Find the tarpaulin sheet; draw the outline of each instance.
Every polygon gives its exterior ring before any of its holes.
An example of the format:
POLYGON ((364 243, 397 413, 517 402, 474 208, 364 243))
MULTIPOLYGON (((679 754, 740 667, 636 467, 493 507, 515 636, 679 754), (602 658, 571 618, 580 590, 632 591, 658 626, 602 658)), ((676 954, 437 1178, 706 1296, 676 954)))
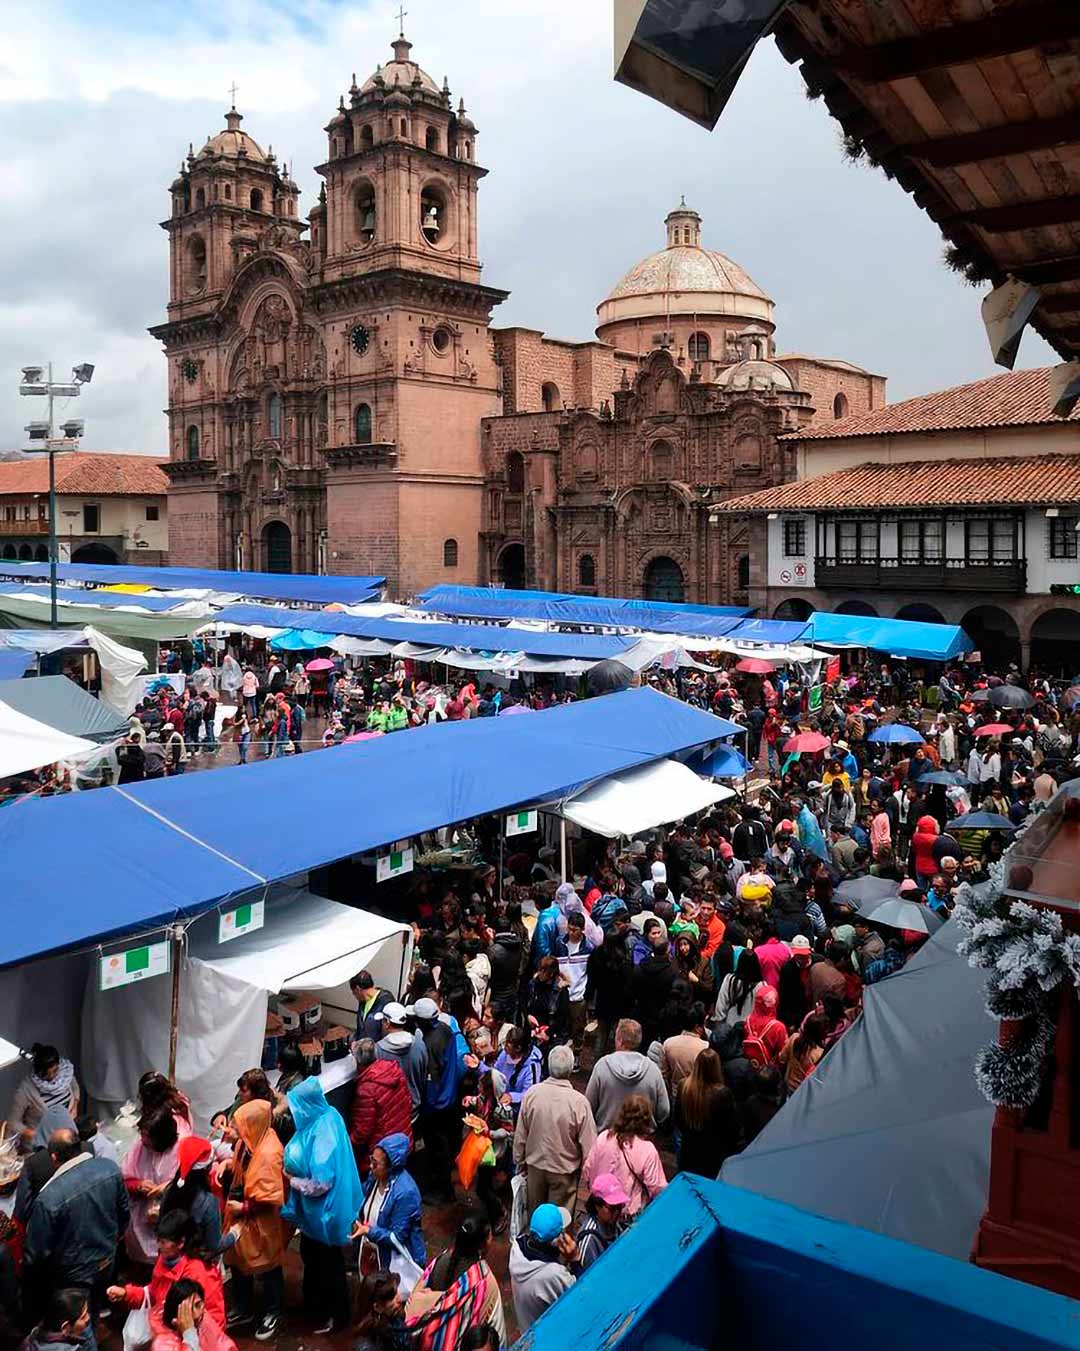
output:
POLYGON ((899 657, 942 661, 975 649, 976 645, 961 627, 953 625, 816 612, 807 619, 806 641, 822 645, 865 648, 899 657))
POLYGON ((0 648, 0 679, 5 683, 14 683, 19 682, 24 673, 35 662, 35 655, 31 652, 0 648))
MULTIPOLYGON (((196 606, 194 615, 187 608, 159 614, 81 602, 93 593, 79 593, 80 603, 72 604, 61 602, 58 606, 58 623, 62 626, 84 629, 87 625, 115 637, 158 641, 189 636, 207 623, 206 606, 196 606)), ((16 628, 29 624, 37 624, 44 628, 49 624, 50 610, 47 594, 44 602, 38 597, 5 593, 0 585, 0 626, 16 628)), ((81 641, 81 633, 75 642, 81 641)))
MULTIPOLYGON (((301 601, 322 604, 335 602, 345 604, 362 602, 377 594, 387 579, 381 576, 352 577, 227 571, 197 568, 120 565, 58 564, 57 573, 60 580, 102 585, 119 584, 144 585, 163 590, 198 589, 254 597, 262 600, 301 601)), ((0 564, 0 578, 9 576, 48 579, 49 564, 18 564, 5 561, 0 564)))
POLYGON ((238 604, 225 607, 212 618, 215 624, 245 626, 252 624, 305 630, 326 635, 326 645, 337 636, 376 639, 391 643, 412 642, 424 647, 457 648, 488 652, 525 652, 531 655, 601 660, 619 656, 633 646, 635 638, 573 633, 569 634, 506 628, 493 625, 452 624, 418 619, 414 621, 386 618, 367 618, 335 611, 303 610, 283 610, 271 607, 238 604))
POLYGON ((47 654, 68 648, 81 647, 88 642, 88 635, 74 633, 70 630, 58 631, 46 629, 0 629, 0 649, 11 648, 35 654, 47 654))
MULTIPOLYGON (((7 704, 0 702, 0 779, 20 774, 96 750, 96 743, 58 731, 35 718, 29 717, 7 704)), ((54 837, 50 847, 55 857, 64 853, 63 839, 54 837)), ((8 853, 14 846, 14 841, 0 851, 6 865, 8 853)), ((21 803, 7 807, 4 812, 15 816, 21 803)), ((27 901, 32 907, 34 903, 28 892, 27 901)))
POLYGON ((666 759, 615 775, 589 787, 563 805, 559 814, 582 827, 609 838, 637 835, 641 831, 683 819, 735 795, 732 790, 701 777, 679 762, 666 759))
POLYGON ((996 1038, 996 1024, 985 1010, 985 972, 970 967, 955 951, 959 935, 954 921, 947 922, 899 973, 865 988, 863 1013, 749 1148, 725 1162, 722 1180, 766 1196, 966 1261, 986 1203, 993 1108, 977 1088, 972 1067, 977 1049, 996 1038))
MULTIPOLYGON (((57 586, 57 600, 62 603, 103 607, 111 609, 125 608, 157 614, 180 610, 185 613, 210 614, 209 606, 204 602, 173 596, 156 596, 118 592, 102 589, 86 589, 57 586)), ((27 599, 42 603, 46 614, 51 601, 50 588, 32 583, 16 584, 0 581, 0 599, 27 599)))
POLYGON ((158 927, 179 914, 198 914, 234 894, 449 824, 527 804, 557 800, 610 774, 737 735, 738 726, 647 688, 602 696, 523 717, 481 719, 427 726, 356 744, 224 770, 21 803, 0 811, 0 838, 5 900, 21 920, 0 930, 0 967, 101 939, 158 927), (78 887, 70 886, 72 862, 78 864, 78 887))
MULTIPOLYGON (((26 679, 6 679, 0 682, 0 702, 58 731, 100 743, 120 738, 128 732, 127 719, 111 709, 63 674, 26 679)), ((4 653, 0 653, 0 670, 4 653)))
POLYGON ((743 617, 752 613, 747 607, 694 605, 608 597, 592 597, 550 592, 439 585, 420 594, 421 608, 443 614, 480 618, 521 618, 563 623, 652 629, 659 632, 680 632, 689 631, 679 625, 689 616, 718 620, 743 617))

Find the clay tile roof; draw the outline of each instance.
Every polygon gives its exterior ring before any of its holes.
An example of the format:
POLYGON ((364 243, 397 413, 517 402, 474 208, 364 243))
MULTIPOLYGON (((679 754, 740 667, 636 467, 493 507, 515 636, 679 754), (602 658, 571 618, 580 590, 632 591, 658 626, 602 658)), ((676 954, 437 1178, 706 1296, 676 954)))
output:
POLYGON ((733 512, 946 508, 959 507, 1080 504, 1080 455, 1049 454, 1041 456, 906 462, 886 465, 870 462, 818 477, 794 482, 724 501, 713 508, 733 512))
MULTIPOLYGON (((787 440, 835 439, 852 437, 1053 423, 1062 422, 1050 410, 1049 380, 1050 366, 1006 373, 884 406, 877 410, 830 421, 816 422, 797 432, 787 434, 787 440)), ((1071 415, 1073 420, 1080 420, 1079 405, 1071 415)))
MULTIPOLYGON (((94 496, 130 495, 137 496, 165 496, 169 483, 156 457, 96 452, 74 452, 56 457, 57 493, 94 496)), ((0 462, 0 496, 48 493, 48 456, 40 455, 30 459, 0 462)))

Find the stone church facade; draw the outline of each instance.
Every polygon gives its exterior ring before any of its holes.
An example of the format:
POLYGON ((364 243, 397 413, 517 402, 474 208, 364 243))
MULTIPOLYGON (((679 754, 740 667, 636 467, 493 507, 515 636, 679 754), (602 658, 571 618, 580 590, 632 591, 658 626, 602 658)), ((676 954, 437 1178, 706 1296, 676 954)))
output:
POLYGON ((405 597, 437 582, 486 583, 718 603, 745 600, 753 551, 747 527, 715 511, 713 504, 796 476, 779 436, 817 419, 868 410, 884 402, 884 380, 847 363, 775 354, 772 302, 734 262, 701 246, 701 218, 683 203, 666 217, 667 246, 632 268, 599 307, 596 341, 564 343, 527 328, 492 328, 492 311, 507 295, 482 283, 477 238, 479 167, 474 122, 411 58, 411 44, 401 36, 388 63, 348 94, 329 123, 320 203, 302 220, 298 190, 284 166, 242 130, 234 107, 224 130, 186 158, 171 189, 168 321, 153 329, 168 357, 170 558, 179 565, 288 571, 386 574, 392 594, 405 597))

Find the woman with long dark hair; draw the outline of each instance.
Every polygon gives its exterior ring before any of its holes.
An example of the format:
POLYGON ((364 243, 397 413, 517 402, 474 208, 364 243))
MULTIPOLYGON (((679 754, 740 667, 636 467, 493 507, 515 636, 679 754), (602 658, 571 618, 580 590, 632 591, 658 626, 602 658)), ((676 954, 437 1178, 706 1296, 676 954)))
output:
POLYGON ((406 1308, 406 1325, 412 1337, 415 1351, 458 1351, 471 1328, 490 1322, 505 1336, 505 1322, 498 1283, 485 1258, 491 1237, 491 1226, 485 1216, 473 1213, 464 1217, 452 1245, 428 1265, 409 1298, 406 1308))
POLYGON ((80 1090, 71 1061, 61 1056, 56 1046, 34 1043, 30 1053, 31 1071, 19 1084, 14 1095, 8 1118, 8 1125, 13 1135, 20 1137, 22 1149, 29 1150, 43 1113, 52 1108, 63 1109, 72 1120, 77 1116, 80 1097, 80 1090))
POLYGON ((740 1125, 734 1096, 725 1085, 721 1059, 710 1046, 698 1054, 689 1075, 682 1082, 675 1104, 675 1120, 679 1131, 678 1170, 716 1178, 725 1159, 740 1148, 740 1125))
POLYGON ((715 1010, 717 1021, 729 1024, 745 1020, 752 1013, 754 991, 763 980, 760 962, 753 949, 746 949, 739 956, 734 972, 723 979, 718 992, 715 1010))
POLYGON ((359 1300, 359 1317, 356 1325, 359 1337, 354 1351, 410 1351, 411 1337, 404 1324, 404 1302, 399 1289, 400 1278, 397 1273, 381 1270, 365 1276, 361 1284, 359 1300))
POLYGON ((825 1053, 825 1041, 829 1031, 828 1021, 824 1014, 810 1013, 804 1020, 799 1030, 788 1039, 780 1058, 780 1065, 783 1071, 786 1088, 789 1094, 795 1091, 812 1072, 825 1053))

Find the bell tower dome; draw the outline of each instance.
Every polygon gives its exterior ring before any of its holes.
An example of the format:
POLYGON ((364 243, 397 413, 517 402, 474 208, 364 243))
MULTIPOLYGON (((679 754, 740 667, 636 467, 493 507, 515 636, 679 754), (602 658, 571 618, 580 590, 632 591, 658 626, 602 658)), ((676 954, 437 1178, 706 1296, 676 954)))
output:
POLYGON ((477 188, 486 171, 474 161, 476 130, 461 101, 455 112, 445 78, 441 86, 411 58, 412 45, 402 33, 392 44, 393 58, 358 86, 355 79, 327 128, 328 158, 318 169, 326 184, 325 214, 318 220, 324 277, 328 280, 358 272, 397 268, 477 282, 480 277, 477 238, 477 188))

